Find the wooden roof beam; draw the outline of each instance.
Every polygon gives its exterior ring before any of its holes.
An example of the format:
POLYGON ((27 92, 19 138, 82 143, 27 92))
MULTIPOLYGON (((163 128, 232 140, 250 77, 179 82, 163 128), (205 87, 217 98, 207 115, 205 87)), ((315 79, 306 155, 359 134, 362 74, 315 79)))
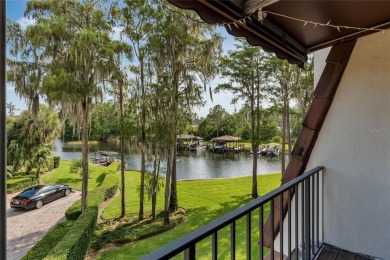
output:
POLYGON ((244 15, 248 15, 251 14, 257 10, 273 4, 279 1, 280 0, 248 0, 245 2, 244 11, 244 15))

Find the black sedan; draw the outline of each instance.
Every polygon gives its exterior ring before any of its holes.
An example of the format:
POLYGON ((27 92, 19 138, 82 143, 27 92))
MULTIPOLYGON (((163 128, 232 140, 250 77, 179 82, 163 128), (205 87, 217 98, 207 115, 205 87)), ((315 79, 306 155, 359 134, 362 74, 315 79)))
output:
POLYGON ((71 186, 65 185, 37 185, 37 186, 27 189, 11 199, 10 204, 10 208, 19 208, 30 209, 35 208, 39 209, 45 204, 52 201, 64 196, 68 196, 72 190, 71 186))

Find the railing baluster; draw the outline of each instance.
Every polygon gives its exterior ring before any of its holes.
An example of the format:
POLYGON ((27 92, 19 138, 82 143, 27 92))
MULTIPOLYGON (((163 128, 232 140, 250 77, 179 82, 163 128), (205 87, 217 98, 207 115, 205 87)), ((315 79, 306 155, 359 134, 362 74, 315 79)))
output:
POLYGON ((271 199, 270 202, 270 210, 271 228, 271 245, 270 249, 271 259, 273 260, 274 258, 274 199, 271 199))
POLYGON ((279 231, 280 239, 280 260, 283 260, 283 228, 283 193, 279 196, 280 198, 280 206, 279 210, 280 226, 280 233, 279 231))
POLYGON ((218 233, 216 232, 212 234, 212 258, 213 260, 217 260, 218 256, 218 233))
POLYGON ((320 208, 319 201, 319 172, 317 172, 315 176, 316 176, 316 234, 317 250, 318 250, 320 245, 319 240, 319 206, 320 208))
POLYGON ((305 182, 305 204, 304 202, 305 210, 305 225, 304 244, 304 249, 305 247, 304 254, 304 259, 310 259, 310 224, 311 220, 310 215, 310 178, 306 178, 304 182, 305 182))
POLYGON ((246 217, 247 226, 246 233, 246 242, 247 259, 251 259, 251 213, 249 212, 246 217))
POLYGON ((264 256, 264 250, 263 239, 264 231, 263 227, 264 219, 263 215, 264 213, 263 206, 260 206, 259 211, 259 219, 260 235, 260 239, 259 244, 260 242, 259 253, 259 259, 262 260, 263 260, 264 256))
POLYGON ((196 244, 192 245, 184 251, 184 259, 187 260, 195 260, 196 256, 196 250, 195 245, 196 244))
POLYGON ((291 189, 289 189, 288 192, 288 260, 291 260, 291 198, 291 189))
POLYGON ((295 246, 296 256, 296 260, 298 260, 298 255, 299 249, 298 251, 299 241, 299 231, 298 227, 299 211, 299 207, 298 209, 299 203, 298 205, 299 199, 299 189, 297 184, 294 188, 295 190, 295 246))
POLYGON ((231 230, 231 260, 235 260, 235 256, 236 246, 235 242, 236 238, 236 232, 235 228, 236 224, 235 221, 233 221, 230 226, 231 230))
POLYGON ((310 176, 311 182, 311 220, 312 218, 311 223, 311 241, 312 255, 315 255, 314 239, 315 225, 315 198, 314 200, 315 192, 314 188, 315 186, 315 180, 313 175, 311 178, 310 176))

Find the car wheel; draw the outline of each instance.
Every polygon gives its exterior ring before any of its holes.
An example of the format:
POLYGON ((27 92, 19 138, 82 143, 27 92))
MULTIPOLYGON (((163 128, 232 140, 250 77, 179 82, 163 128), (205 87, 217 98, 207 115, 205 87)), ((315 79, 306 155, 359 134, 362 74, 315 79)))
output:
POLYGON ((42 200, 38 200, 37 202, 36 200, 35 207, 36 209, 40 209, 43 205, 43 201, 42 200))
POLYGON ((71 192, 70 189, 66 189, 64 193, 64 196, 68 196, 70 193, 71 192))

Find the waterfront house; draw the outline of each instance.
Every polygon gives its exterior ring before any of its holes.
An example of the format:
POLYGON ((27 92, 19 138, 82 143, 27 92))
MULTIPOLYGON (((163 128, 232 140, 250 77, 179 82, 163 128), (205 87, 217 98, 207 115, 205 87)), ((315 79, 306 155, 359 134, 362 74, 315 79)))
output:
POLYGON ((292 153, 292 158, 282 179, 283 185, 276 190, 216 220, 150 255, 146 259, 167 258, 183 251, 186 259, 196 259, 196 243, 207 237, 211 237, 210 249, 215 260, 218 255, 218 230, 226 226, 231 226, 230 246, 231 258, 235 258, 235 221, 242 217, 247 217, 247 260, 253 247, 259 247, 261 259, 263 255, 263 245, 271 249, 266 259, 368 259, 372 257, 390 260, 390 52, 390 1, 320 1, 234 0, 217 1, 205 0, 168 0, 178 7, 196 11, 202 19, 209 23, 223 25, 231 35, 246 38, 250 44, 260 46, 266 51, 275 53, 278 57, 302 67, 309 53, 315 52, 315 87, 314 99, 303 123, 303 128, 292 153), (251 244, 251 214, 260 209, 260 220, 259 229, 261 240, 258 244, 251 244), (271 211, 266 220, 262 218, 263 207, 270 202, 271 211))

